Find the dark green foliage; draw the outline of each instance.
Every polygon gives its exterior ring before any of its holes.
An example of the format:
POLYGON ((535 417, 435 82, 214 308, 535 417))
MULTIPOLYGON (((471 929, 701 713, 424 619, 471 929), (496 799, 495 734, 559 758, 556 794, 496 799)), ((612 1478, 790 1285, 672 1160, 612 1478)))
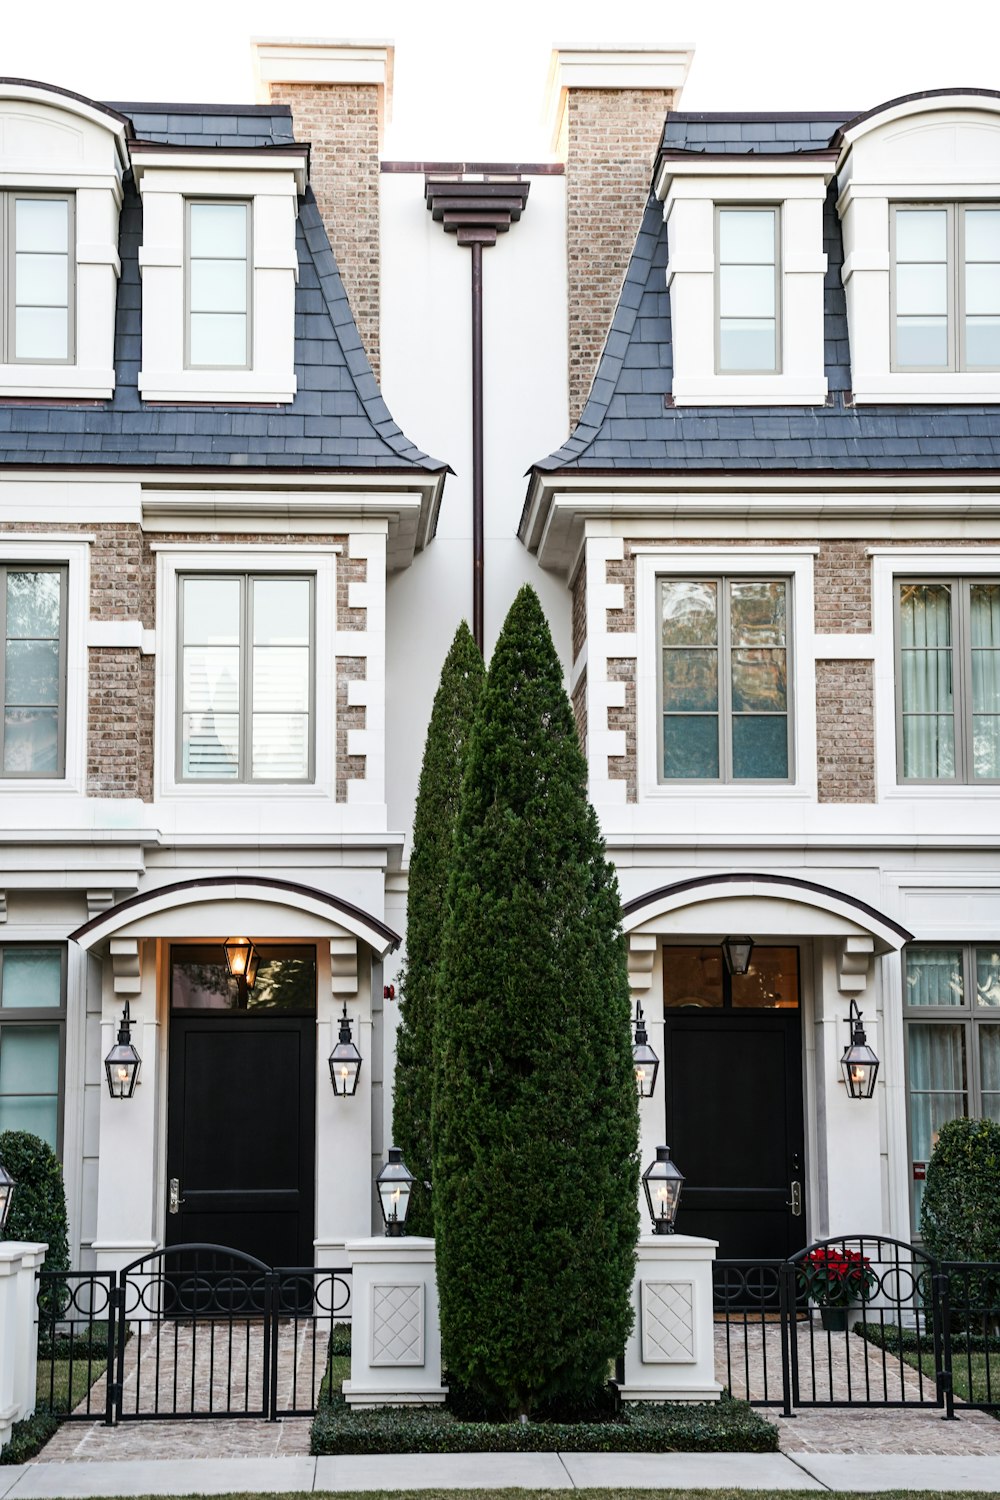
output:
POLYGON ((521 1423, 462 1422, 445 1408, 408 1409, 387 1407, 354 1411, 338 1398, 321 1408, 313 1422, 310 1451, 315 1455, 375 1453, 519 1452, 777 1452, 778 1430, 747 1404, 724 1396, 717 1404, 671 1404, 635 1403, 611 1421, 569 1424, 537 1422, 521 1423))
MULTIPOLYGON (((882 1324, 858 1321, 853 1324, 853 1333, 870 1343, 893 1353, 933 1355, 933 1335, 931 1329, 925 1328, 919 1332, 914 1328, 903 1327, 893 1324, 882 1324)), ((950 1340, 953 1354, 985 1353, 1000 1354, 1000 1336, 952 1331, 950 1340)))
MULTIPOLYGON (((48 1244, 43 1270, 49 1272, 66 1272, 69 1268, 67 1213, 61 1166, 55 1154, 46 1142, 29 1132, 9 1131, 0 1134, 0 1159, 16 1185, 6 1233, 10 1240, 48 1244)), ((60 1283, 49 1283, 38 1299, 43 1327, 46 1314, 50 1320, 58 1314, 63 1300, 59 1292, 60 1283)))
POLYGON ((959 1118, 943 1124, 928 1166, 922 1206, 921 1231, 926 1250, 938 1260, 1000 1262, 1000 1125, 993 1121, 959 1118))
POLYGON ((583 1403, 604 1385, 610 1363, 623 1349, 632 1321, 630 1298, 638 1224, 637 1100, 631 1057, 629 989, 617 886, 586 791, 586 768, 547 623, 535 593, 526 586, 513 603, 494 653, 471 739, 456 830, 454 863, 437 1001, 433 1129, 434 1218, 444 1357, 450 1378, 500 1416, 536 1412, 561 1399, 583 1403))
POLYGON ((408 885, 406 965, 400 977, 401 997, 394 1090, 393 1134, 415 1179, 407 1220, 408 1234, 433 1234, 429 1196, 423 1184, 431 1178, 431 1133, 432 1056, 435 994, 455 825, 466 748, 486 672, 482 658, 466 622, 461 622, 444 664, 429 723, 416 803, 408 885))
POLYGON ((0 1465, 19 1465, 25 1463, 38 1454, 59 1427, 58 1418, 47 1411, 36 1411, 32 1416, 14 1424, 11 1437, 6 1445, 0 1451, 0 1465))

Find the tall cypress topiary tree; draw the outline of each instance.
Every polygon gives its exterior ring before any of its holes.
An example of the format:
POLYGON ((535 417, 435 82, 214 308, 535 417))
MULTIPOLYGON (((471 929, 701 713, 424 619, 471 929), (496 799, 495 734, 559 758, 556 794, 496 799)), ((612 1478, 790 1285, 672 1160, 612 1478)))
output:
POLYGON ((458 819, 436 1014, 433 1133, 434 1217, 444 1356, 450 1378, 508 1416, 591 1399, 607 1381, 609 1362, 622 1350, 631 1324, 630 1293, 638 1228, 638 1112, 631 1053, 629 988, 617 886, 586 791, 586 768, 547 623, 534 591, 525 586, 514 601, 496 647, 471 739, 458 819))
POLYGON ((394 1087, 393 1136, 416 1179, 406 1225, 410 1234, 433 1234, 430 1202, 423 1183, 431 1177, 431 1111, 434 1002, 456 816, 467 743, 485 677, 483 659, 466 622, 461 622, 443 666, 428 728, 416 803, 407 901, 407 958, 400 980, 401 999, 394 1087))

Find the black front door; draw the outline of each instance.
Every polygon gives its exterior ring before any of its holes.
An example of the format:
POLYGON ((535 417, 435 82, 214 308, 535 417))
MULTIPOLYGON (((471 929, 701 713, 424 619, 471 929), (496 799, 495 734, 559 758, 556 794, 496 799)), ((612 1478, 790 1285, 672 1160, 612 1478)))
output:
POLYGON ((315 958, 311 950, 263 950, 254 991, 248 997, 229 982, 218 950, 174 948, 172 955, 172 1001, 169 1067, 167 1244, 212 1243, 233 1248, 273 1266, 307 1266, 313 1264, 315 1127, 315 958))
POLYGON ((784 1258, 806 1244, 801 1028, 796 950, 788 948, 755 950, 753 970, 741 984, 726 975, 716 950, 664 949, 665 989, 664 1071, 667 1142, 685 1178, 676 1230, 718 1240, 720 1258, 784 1258), (671 974, 671 955, 685 954, 671 974), (698 970, 691 968, 693 954, 702 954, 698 970))

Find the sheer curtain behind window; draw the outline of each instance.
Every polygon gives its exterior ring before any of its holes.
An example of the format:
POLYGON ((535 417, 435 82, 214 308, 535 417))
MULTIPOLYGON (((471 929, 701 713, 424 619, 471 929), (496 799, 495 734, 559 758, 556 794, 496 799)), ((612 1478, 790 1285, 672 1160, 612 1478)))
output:
POLYGON ((900 590, 900 656, 903 733, 903 777, 913 779, 953 778, 955 774, 955 739, 952 648, 952 605, 950 584, 904 584, 900 590))

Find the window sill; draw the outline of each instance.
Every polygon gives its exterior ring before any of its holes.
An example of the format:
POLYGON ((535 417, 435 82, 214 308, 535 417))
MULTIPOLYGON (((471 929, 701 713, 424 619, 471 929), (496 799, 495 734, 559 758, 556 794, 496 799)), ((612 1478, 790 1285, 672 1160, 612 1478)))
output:
POLYGON ((0 364, 0 397, 97 400, 112 398, 115 387, 115 373, 113 369, 90 369, 68 364, 34 365, 26 362, 17 364, 0 364))
POLYGON ((659 801, 694 800, 700 798, 735 800, 757 800, 816 801, 816 788, 806 788, 799 784, 777 783, 729 783, 688 782, 679 784, 675 787, 657 783, 639 788, 639 803, 659 801))
POLYGON ((825 378, 806 379, 785 375, 721 375, 696 377, 674 377, 672 392, 674 405, 763 405, 824 405, 827 397, 827 382, 825 378))
POLYGON ((195 403, 227 404, 231 403, 284 404, 293 401, 297 390, 296 376, 290 372, 231 370, 171 370, 165 371, 139 371, 138 387, 142 400, 170 403, 195 403))
POLYGON ((855 404, 906 404, 916 401, 931 404, 996 404, 1000 374, 984 372, 925 373, 887 373, 877 376, 853 376, 853 399, 855 404))

